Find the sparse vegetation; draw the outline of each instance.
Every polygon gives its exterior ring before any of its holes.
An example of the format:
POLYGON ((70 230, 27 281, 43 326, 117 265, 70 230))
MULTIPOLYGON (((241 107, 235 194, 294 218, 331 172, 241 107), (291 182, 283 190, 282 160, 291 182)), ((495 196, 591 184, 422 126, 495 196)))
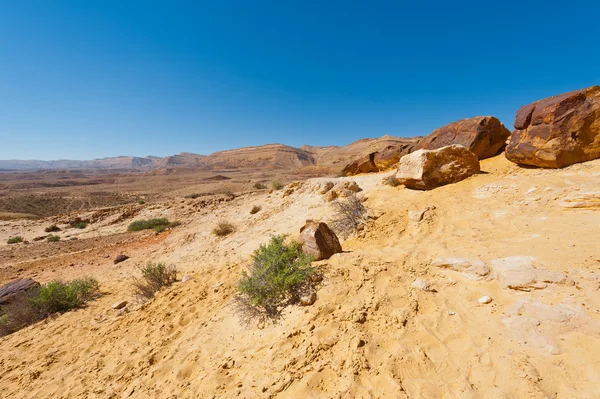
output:
POLYGON ((55 313, 63 313, 73 309, 81 307, 87 302, 98 296, 99 292, 99 284, 95 279, 87 277, 69 282, 53 281, 40 287, 32 288, 13 300, 7 305, 0 308, 0 336, 9 334, 38 321, 42 320, 55 313))
POLYGON ((136 202, 141 205, 145 204, 145 201, 141 199, 136 202))
POLYGON ((197 193, 193 193, 195 194, 190 194, 185 196, 184 198, 191 199, 195 199, 200 197, 204 195, 197 193))
POLYGON ((250 214, 255 214, 259 212, 260 210, 261 212, 262 207, 259 205, 254 205, 250 211, 250 214))
POLYGON ((128 227, 128 231, 138 231, 152 229, 158 232, 162 232, 167 228, 178 226, 180 222, 175 222, 171 223, 168 219, 164 218, 156 218, 154 219, 142 220, 138 220, 131 223, 128 227))
POLYGON ((87 220, 82 220, 81 218, 77 218, 69 222, 70 227, 79 229, 83 229, 86 228, 89 223, 89 221, 87 220))
POLYGON ((279 190, 283 188, 284 186, 282 182, 278 180, 276 180, 272 182, 271 185, 274 190, 279 190))
POLYGON ((253 187, 258 190, 263 190, 267 188, 267 186, 261 183, 257 182, 258 183, 255 183, 253 187))
POLYGON ((385 178, 384 179, 383 183, 386 185, 393 186, 391 187, 396 187, 400 185, 400 183, 399 181, 394 174, 391 175, 385 178))
POLYGON ((144 267, 140 268, 141 277, 134 277, 131 282, 132 290, 135 296, 142 300, 146 300, 152 298, 162 287, 171 285, 176 279, 177 269, 173 266, 169 266, 162 263, 154 263, 150 262, 144 267))
POLYGON ((16 237, 11 237, 7 240, 7 244, 14 244, 23 242, 23 238, 20 236, 14 236, 16 237))
POLYGON ((46 237, 46 240, 49 242, 57 242, 61 240, 61 237, 57 235, 50 235, 46 237))
POLYGON ((310 288, 311 281, 310 277, 315 273, 315 269, 311 266, 312 257, 302 251, 301 244, 292 241, 288 246, 284 243, 285 235, 273 236, 267 245, 262 245, 252 254, 252 264, 248 273, 244 272, 238 286, 239 294, 235 301, 238 314, 243 321, 248 322, 257 319, 263 320, 267 318, 274 319, 280 317, 282 309, 288 304, 296 302, 302 294, 310 288))
POLYGON ((235 230, 235 226, 231 223, 227 221, 219 221, 216 226, 213 230, 213 234, 220 237, 226 236, 234 232, 235 230))
POLYGON ((343 236, 348 236, 357 232, 360 228, 364 226, 367 220, 367 211, 365 207, 358 197, 354 194, 344 199, 337 199, 332 204, 334 211, 334 215, 330 223, 331 226, 335 232, 343 236))
POLYGON ((48 233, 61 231, 61 229, 55 224, 54 224, 45 228, 44 231, 48 233))

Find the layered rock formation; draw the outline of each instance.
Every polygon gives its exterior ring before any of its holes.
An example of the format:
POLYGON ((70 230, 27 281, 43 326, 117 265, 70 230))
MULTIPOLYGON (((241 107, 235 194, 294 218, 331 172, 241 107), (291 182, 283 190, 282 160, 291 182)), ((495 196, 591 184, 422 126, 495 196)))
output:
POLYGON ((511 161, 521 165, 527 165, 548 168, 561 168, 576 163, 588 161, 600 157, 600 85, 548 98, 525 106, 518 111, 515 122, 515 130, 506 149, 506 157, 511 161))
POLYGON ((431 150, 458 143, 477 155, 480 160, 494 156, 503 149, 507 139, 511 134, 509 130, 502 124, 498 118, 491 116, 482 116, 459 120, 439 128, 419 142, 416 149, 426 149, 431 150))
POLYGON ((467 178, 474 174, 479 173, 480 169, 479 161, 477 155, 460 145, 452 145, 433 150, 427 150, 421 149, 401 158, 399 169, 396 175, 398 182, 409 188, 427 190, 440 186, 457 182, 467 178))

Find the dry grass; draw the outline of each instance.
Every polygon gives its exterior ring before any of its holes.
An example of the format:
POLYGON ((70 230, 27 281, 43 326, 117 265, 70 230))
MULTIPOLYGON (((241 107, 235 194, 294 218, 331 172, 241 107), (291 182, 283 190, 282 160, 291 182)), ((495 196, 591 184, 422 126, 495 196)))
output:
POLYGON ((363 226, 366 224, 367 218, 367 211, 363 204, 357 196, 353 194, 347 198, 335 200, 332 204, 334 215, 330 223, 333 230, 338 234, 344 237, 354 234, 363 226))
POLYGON ((162 263, 154 263, 150 262, 144 267, 140 267, 141 277, 134 277, 131 282, 131 287, 134 295, 141 300, 145 301, 153 297, 162 287, 171 285, 176 279, 177 269, 173 266, 169 266, 162 263))
POLYGON ((227 221, 219 221, 216 226, 213 230, 213 234, 214 234, 219 237, 227 236, 235 231, 235 226, 231 223, 227 221))

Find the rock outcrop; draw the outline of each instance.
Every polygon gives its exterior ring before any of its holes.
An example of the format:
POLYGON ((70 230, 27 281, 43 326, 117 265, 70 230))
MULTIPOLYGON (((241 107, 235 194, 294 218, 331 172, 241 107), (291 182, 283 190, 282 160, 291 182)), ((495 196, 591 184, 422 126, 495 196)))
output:
POLYGON ((29 289, 40 286, 40 284, 34 280, 29 278, 23 278, 14 280, 0 287, 0 305, 5 305, 11 302, 15 298, 20 295, 27 292, 29 289))
POLYGON ((498 118, 491 116, 480 116, 457 121, 437 129, 418 143, 417 149, 426 149, 431 150, 454 144, 462 145, 475 154, 480 160, 497 155, 504 147, 507 139, 511 134, 509 130, 502 124, 498 118))
POLYGON ((333 254, 342 252, 342 247, 336 235, 325 223, 308 220, 305 225, 300 230, 300 236, 299 241, 302 245, 304 251, 313 256, 315 260, 329 259, 333 254))
POLYGON ((372 173, 380 171, 374 160, 377 152, 373 152, 349 164, 341 171, 344 176, 349 176, 366 173, 372 173))
POLYGON ((457 182, 466 179, 472 175, 480 172, 480 167, 478 157, 473 153, 461 145, 452 145, 433 150, 419 150, 412 153, 401 158, 399 167, 396 177, 400 183, 409 188, 427 190, 440 186, 457 182))
POLYGON ((600 157, 600 85, 552 97, 524 106, 518 111, 515 122, 515 130, 506 149, 506 158, 517 164, 551 168, 561 168, 576 163, 592 160, 600 157))

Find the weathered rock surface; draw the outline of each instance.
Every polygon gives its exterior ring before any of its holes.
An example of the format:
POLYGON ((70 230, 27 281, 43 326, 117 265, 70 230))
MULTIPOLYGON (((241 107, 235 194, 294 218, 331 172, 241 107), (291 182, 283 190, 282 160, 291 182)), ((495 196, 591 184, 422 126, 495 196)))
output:
POLYGON ((125 307, 128 303, 127 301, 119 301, 115 303, 112 306, 113 309, 121 309, 125 307))
POLYGON ((509 288, 514 290, 529 291, 546 288, 548 284, 554 284, 573 285, 573 281, 569 280, 564 273, 550 271, 536 267, 537 258, 526 256, 514 256, 493 260, 491 261, 492 267, 498 279, 505 288, 509 288))
POLYGON ((481 116, 461 120, 454 122, 435 130, 434 132, 427 136, 417 145, 417 149, 427 149, 431 150, 454 144, 458 144, 463 146, 475 154, 480 160, 497 155, 504 147, 507 139, 511 134, 509 130, 502 124, 498 118, 491 116, 481 116))
POLYGON ((515 163, 548 168, 561 168, 576 163, 592 160, 600 157, 600 85, 544 99, 525 106, 518 111, 515 122, 515 130, 506 149, 506 158, 515 163))
POLYGON ((567 197, 559 201, 559 205, 566 208, 600 209, 600 192, 592 192, 588 193, 581 193, 567 197))
POLYGON ((11 302, 13 299, 21 294, 26 293, 30 289, 34 287, 38 287, 41 285, 34 280, 29 278, 20 278, 12 281, 0 287, 0 305, 5 305, 11 302))
POLYGON ((341 171, 344 176, 350 176, 359 174, 368 173, 378 172, 379 170, 374 160, 377 153, 373 152, 349 164, 341 171))
POLYGON ((380 151, 375 154, 374 158, 374 162, 379 171, 384 171, 396 166, 401 158, 406 155, 412 152, 416 149, 414 143, 407 143, 393 146, 389 146, 380 151))
POLYGON ((468 278, 478 280, 486 278, 490 273, 490 269, 486 263, 479 259, 472 259, 453 257, 448 258, 437 259, 432 262, 432 266, 453 270, 461 273, 468 278))
POLYGON ((315 292, 313 292, 307 295, 301 296, 299 300, 301 305, 304 306, 309 306, 315 303, 317 296, 315 292))
POLYGON ((412 153, 401 158, 400 162, 400 166, 396 175, 399 182, 409 188, 429 190, 444 185, 458 182, 480 172, 479 158, 476 155, 461 145, 452 145, 433 150, 419 150, 412 153))
POLYGON ((309 220, 300 230, 300 236, 299 241, 302 245, 304 251, 313 256, 316 260, 329 259, 333 254, 342 252, 342 247, 336 235, 325 223, 309 220))

